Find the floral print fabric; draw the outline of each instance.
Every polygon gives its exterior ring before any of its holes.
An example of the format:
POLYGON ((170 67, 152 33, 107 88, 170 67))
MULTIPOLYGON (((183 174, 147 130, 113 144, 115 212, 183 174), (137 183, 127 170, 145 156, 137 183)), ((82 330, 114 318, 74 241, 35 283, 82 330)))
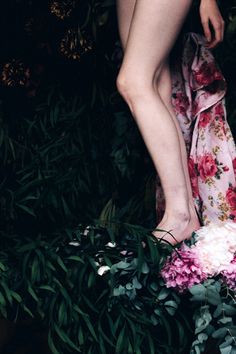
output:
MULTIPOLYGON (((211 51, 205 47, 204 37, 194 33, 187 33, 184 40, 183 54, 180 62, 176 64, 172 72, 172 102, 185 140, 188 156, 188 164, 193 193, 193 197, 195 205, 203 225, 207 225, 211 222, 217 222, 230 220, 236 223, 236 149, 232 134, 226 118, 225 100, 226 88, 226 83, 224 78, 216 63, 211 51)), ((159 222, 163 214, 165 202, 159 179, 157 176, 156 193, 156 204, 157 218, 159 222)))

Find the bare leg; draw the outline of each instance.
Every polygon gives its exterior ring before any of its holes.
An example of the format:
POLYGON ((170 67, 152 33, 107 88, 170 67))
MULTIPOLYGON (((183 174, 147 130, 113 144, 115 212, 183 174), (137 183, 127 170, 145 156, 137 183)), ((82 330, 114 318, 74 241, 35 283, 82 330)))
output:
MULTIPOLYGON (((169 67, 167 61, 163 65, 161 73, 156 81, 156 88, 158 91, 161 98, 168 110, 171 115, 176 127, 178 134, 181 151, 181 155, 183 168, 188 192, 190 213, 193 220, 195 219, 196 228, 200 228, 200 225, 195 207, 193 201, 192 190, 189 173, 188 169, 187 158, 187 154, 186 147, 182 132, 179 123, 177 119, 173 108, 171 99, 172 89, 171 76, 169 67)), ((164 215, 163 219, 158 226, 161 228, 166 216, 164 215)))
MULTIPOLYGON (((182 133, 173 108, 171 100, 171 77, 169 67, 167 62, 165 62, 162 67, 160 75, 155 79, 156 87, 163 102, 167 108, 172 117, 177 129, 178 134, 181 148, 181 155, 184 172, 187 185, 188 194, 189 198, 191 214, 193 218, 198 219, 195 209, 192 196, 192 191, 190 179, 188 170, 187 161, 187 155, 186 148, 182 133)), ((136 0, 118 0, 117 3, 118 20, 120 37, 122 46, 124 51, 127 44, 128 37, 133 14, 136 0)))
MULTIPOLYGON (((198 221, 192 210, 189 186, 185 174, 182 158, 181 144, 177 127, 176 117, 172 116, 164 102, 163 95, 156 88, 161 81, 161 75, 164 63, 191 3, 191 0, 180 0, 176 6, 176 10, 164 0, 137 0, 136 5, 134 0, 118 0, 117 5, 120 33, 123 40, 123 47, 126 47, 123 63, 117 81, 117 85, 119 90, 128 103, 145 141, 161 180, 165 195, 166 203, 166 210, 162 223, 157 226, 166 229, 171 229, 178 242, 190 236, 193 230, 199 227, 198 221)), ((164 238, 174 243, 173 239, 169 236, 164 238)))

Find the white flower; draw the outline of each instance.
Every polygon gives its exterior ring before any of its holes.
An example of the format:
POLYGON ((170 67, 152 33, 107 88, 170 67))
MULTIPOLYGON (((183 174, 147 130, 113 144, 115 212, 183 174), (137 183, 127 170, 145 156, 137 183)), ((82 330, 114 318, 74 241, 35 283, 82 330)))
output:
POLYGON ((101 266, 100 268, 99 266, 98 272, 97 270, 98 275, 102 276, 103 274, 110 270, 110 267, 108 266, 101 266))
POLYGON ((91 227, 90 226, 86 226, 86 227, 83 232, 83 235, 86 236, 87 236, 89 232, 91 229, 91 227))
POLYGON ((70 244, 68 245, 75 246, 77 246, 75 247, 80 246, 80 243, 77 241, 72 241, 68 243, 70 244))
POLYGON ((112 248, 115 248, 117 246, 116 242, 108 242, 105 246, 112 248))
POLYGON ((204 270, 207 274, 211 276, 219 274, 222 270, 226 269, 232 260, 236 251, 236 224, 232 222, 227 221, 227 222, 216 223, 212 223, 207 226, 204 226, 195 232, 197 243, 191 248, 194 248, 198 255, 199 260, 204 270))

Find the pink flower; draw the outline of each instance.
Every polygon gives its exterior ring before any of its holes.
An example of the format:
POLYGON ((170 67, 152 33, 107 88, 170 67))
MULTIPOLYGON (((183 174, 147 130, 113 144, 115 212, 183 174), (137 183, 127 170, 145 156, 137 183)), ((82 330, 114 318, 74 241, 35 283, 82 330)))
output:
POLYGON ((186 111, 188 107, 189 104, 188 97, 181 92, 177 92, 173 97, 175 101, 175 106, 177 111, 182 114, 186 115, 186 111))
POLYGON ((231 289, 235 291, 236 291, 236 256, 234 256, 234 258, 231 262, 229 267, 225 270, 221 272, 222 279, 225 284, 231 289))
POLYGON ((210 63, 204 62, 200 67, 199 69, 194 72, 195 76, 195 79, 198 84, 204 86, 208 85, 215 81, 221 80, 224 78, 223 77, 219 70, 216 66, 214 62, 210 63))
POLYGON ((180 293, 182 293, 194 285, 204 281, 207 277, 203 271, 197 258, 195 252, 184 244, 180 248, 177 253, 174 251, 171 257, 168 258, 167 261, 161 271, 161 275, 165 282, 167 287, 171 287, 180 293))
POLYGON ((230 187, 229 187, 226 193, 226 199, 228 203, 229 204, 231 209, 234 210, 236 209, 236 188, 230 187))
POLYGON ((211 119, 211 112, 203 112, 200 114, 199 123, 199 127, 201 127, 205 128, 209 123, 211 119))
POLYGON ((204 155, 199 157, 198 164, 198 169, 202 180, 205 181, 207 177, 213 177, 216 173, 218 169, 215 161, 211 153, 207 153, 204 155))
POLYGON ((224 111, 222 103, 221 103, 216 106, 215 107, 215 115, 224 116, 224 111))

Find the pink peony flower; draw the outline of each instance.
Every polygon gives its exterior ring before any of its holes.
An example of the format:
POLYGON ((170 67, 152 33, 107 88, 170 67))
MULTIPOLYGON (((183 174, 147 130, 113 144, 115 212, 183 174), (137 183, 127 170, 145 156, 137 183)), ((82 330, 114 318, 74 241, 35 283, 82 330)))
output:
POLYGON ((194 251, 184 244, 183 244, 178 252, 173 252, 172 256, 167 259, 167 261, 161 271, 161 275, 164 280, 168 289, 170 286, 180 293, 182 293, 194 285, 199 283, 205 280, 207 276, 203 271, 198 260, 196 255, 194 251))
POLYGON ((231 262, 228 268, 222 271, 221 274, 223 282, 231 289, 235 291, 236 291, 236 256, 234 256, 234 258, 231 262))

